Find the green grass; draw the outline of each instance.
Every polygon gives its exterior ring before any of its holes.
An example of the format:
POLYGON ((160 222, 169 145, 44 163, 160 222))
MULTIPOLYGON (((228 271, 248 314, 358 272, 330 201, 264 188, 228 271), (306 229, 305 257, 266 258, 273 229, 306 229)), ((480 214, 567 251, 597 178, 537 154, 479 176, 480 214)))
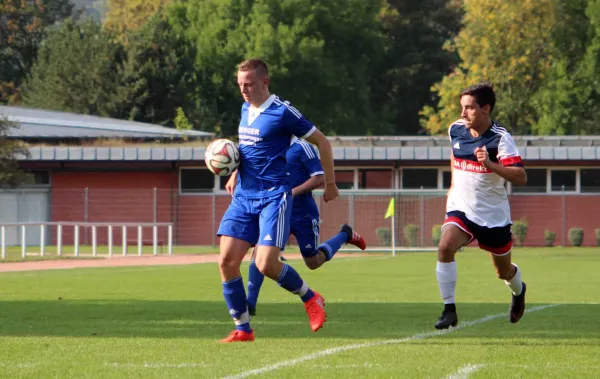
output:
MULTIPOLYGON (((43 378, 54 377, 101 378, 218 378, 240 373, 336 347, 412 337, 421 333, 430 333, 441 308, 435 272, 435 253, 407 253, 394 257, 337 258, 316 271, 308 271, 299 260, 290 262, 309 284, 321 292, 327 300, 328 320, 323 330, 311 333, 301 302, 271 281, 265 281, 253 327, 257 338, 255 343, 222 345, 215 342, 233 328, 223 301, 217 264, 183 266, 99 268, 4 273, 0 275, 0 377, 43 378)), ((469 378, 541 377, 546 378, 597 378, 600 373, 600 276, 598 272, 600 249, 515 249, 515 260, 520 266, 528 286, 528 307, 553 303, 558 306, 527 314, 518 325, 509 324, 506 314, 510 295, 505 285, 497 279, 488 255, 471 248, 457 256, 459 278, 457 294, 459 316, 462 324, 490 315, 502 314, 498 318, 443 334, 429 334, 392 344, 355 348, 257 375, 270 378, 392 378, 440 378, 471 370, 469 378)))

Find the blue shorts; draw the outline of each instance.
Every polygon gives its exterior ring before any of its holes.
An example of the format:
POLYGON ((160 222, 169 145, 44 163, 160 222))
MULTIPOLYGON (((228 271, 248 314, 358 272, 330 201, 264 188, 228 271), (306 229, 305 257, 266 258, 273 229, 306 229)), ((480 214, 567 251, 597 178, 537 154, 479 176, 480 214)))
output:
POLYGON ((290 220, 292 207, 291 201, 292 197, 290 192, 284 192, 273 196, 259 199, 247 199, 243 197, 234 195, 232 201, 222 219, 217 234, 219 236, 228 236, 248 242, 252 245, 260 245, 275 246, 282 249, 287 241, 290 233, 290 220))
POLYGON ((303 257, 308 258, 315 256, 318 252, 319 241, 320 237, 320 229, 318 217, 314 218, 308 217, 304 217, 300 219, 292 219, 291 224, 291 229, 290 233, 294 235, 297 241, 301 253, 303 257))

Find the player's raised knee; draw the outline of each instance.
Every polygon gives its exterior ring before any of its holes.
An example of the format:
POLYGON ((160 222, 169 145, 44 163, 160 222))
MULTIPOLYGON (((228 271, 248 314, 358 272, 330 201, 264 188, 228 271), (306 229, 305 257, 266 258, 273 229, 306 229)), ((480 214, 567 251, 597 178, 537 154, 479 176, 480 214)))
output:
POLYGON ((438 246, 438 261, 443 262, 451 262, 454 260, 454 256, 456 252, 456 250, 454 246, 446 241, 441 241, 439 245, 438 246))
POLYGON ((322 266, 322 263, 318 261, 315 259, 305 259, 305 263, 307 267, 311 270, 315 270, 322 266))

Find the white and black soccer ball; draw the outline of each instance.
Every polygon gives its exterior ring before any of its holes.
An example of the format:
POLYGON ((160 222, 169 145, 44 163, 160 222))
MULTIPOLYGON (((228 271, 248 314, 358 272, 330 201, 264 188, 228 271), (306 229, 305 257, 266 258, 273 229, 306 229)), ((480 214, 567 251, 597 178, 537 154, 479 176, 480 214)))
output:
POLYGON ((233 141, 226 139, 217 139, 210 144, 206 149, 205 154, 205 162, 208 169, 216 175, 223 176, 228 176, 240 165, 240 153, 238 147, 233 141))

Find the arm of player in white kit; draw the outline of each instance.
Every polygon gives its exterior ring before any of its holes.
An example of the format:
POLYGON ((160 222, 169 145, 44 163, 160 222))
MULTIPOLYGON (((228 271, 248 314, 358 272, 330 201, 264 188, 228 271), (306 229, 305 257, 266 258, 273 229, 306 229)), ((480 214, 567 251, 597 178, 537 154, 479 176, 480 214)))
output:
POLYGON ((510 134, 506 133, 502 135, 499 145, 497 157, 499 163, 490 162, 488 169, 489 169, 511 183, 517 185, 525 185, 527 182, 527 176, 522 161, 515 143, 510 134))

